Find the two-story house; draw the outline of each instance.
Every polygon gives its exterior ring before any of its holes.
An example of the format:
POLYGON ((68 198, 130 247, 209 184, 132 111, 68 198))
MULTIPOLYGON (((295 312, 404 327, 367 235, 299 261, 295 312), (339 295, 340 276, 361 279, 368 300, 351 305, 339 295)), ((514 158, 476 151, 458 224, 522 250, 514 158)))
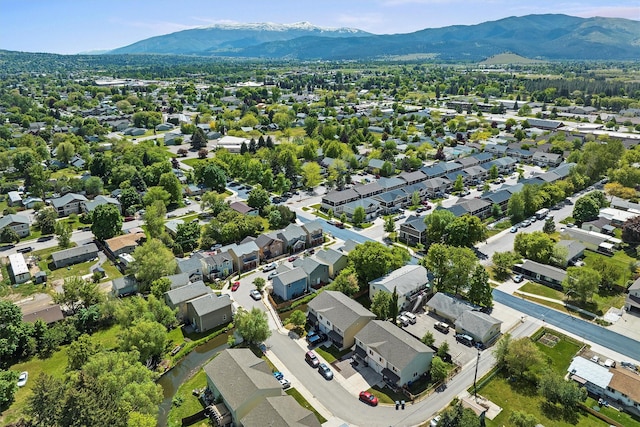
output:
POLYGON ((306 234, 306 242, 307 248, 315 247, 324 244, 324 239, 322 223, 318 219, 304 224, 303 223, 302 228, 306 234))
POLYGON ((310 324, 327 334, 329 338, 338 349, 342 350, 352 347, 355 341, 355 334, 361 330, 365 325, 377 316, 358 303, 341 292, 326 290, 308 303, 307 319, 310 324))
POLYGON ((385 381, 395 386, 400 387, 417 380, 424 374, 429 371, 433 354, 433 350, 400 328, 387 321, 373 320, 366 324, 355 336, 355 354, 376 372, 382 375, 385 381))
POLYGON ((259 249, 260 255, 260 260, 267 261, 279 257, 285 253, 285 243, 279 238, 275 232, 265 233, 258 236, 255 240, 255 242, 259 249))
POLYGON ((0 231, 8 227, 15 231, 17 235, 21 238, 29 236, 30 232, 29 218, 25 215, 9 214, 0 218, 0 231))
POLYGON ((624 306, 626 311, 630 313, 640 314, 640 278, 633 282, 633 284, 628 287, 628 293, 626 297, 624 306))
POLYGON ((372 302, 375 296, 379 292, 387 292, 391 294, 396 290, 398 297, 398 308, 401 310, 407 310, 414 311, 414 306, 417 302, 421 301, 423 296, 427 293, 429 286, 426 268, 420 265, 406 265, 383 276, 369 282, 369 295, 372 302))
POLYGON ((89 200, 85 196, 78 194, 73 193, 69 193, 61 197, 52 199, 50 201, 51 206, 57 211, 59 217, 64 217, 69 215, 73 213, 77 214, 82 213, 83 204, 89 200))
POLYGON ((296 253, 300 252, 306 248, 307 236, 307 232, 300 226, 296 224, 289 224, 286 228, 278 232, 277 237, 284 242, 285 247, 285 251, 292 253, 296 253))
POLYGON ((410 216, 405 222, 400 225, 399 230, 399 239, 403 242, 414 245, 418 243, 425 244, 427 243, 426 234, 427 227, 424 221, 424 217, 418 216, 410 216))
POLYGON ((295 298, 304 294, 308 291, 308 280, 307 275, 303 268, 299 267, 278 274, 274 276, 272 282, 273 294, 276 295, 285 301, 295 298))
POLYGON ((235 270, 241 272, 254 269, 259 265, 260 257, 260 252, 258 247, 254 241, 248 241, 239 245, 235 243, 221 249, 222 252, 227 251, 232 257, 235 270))

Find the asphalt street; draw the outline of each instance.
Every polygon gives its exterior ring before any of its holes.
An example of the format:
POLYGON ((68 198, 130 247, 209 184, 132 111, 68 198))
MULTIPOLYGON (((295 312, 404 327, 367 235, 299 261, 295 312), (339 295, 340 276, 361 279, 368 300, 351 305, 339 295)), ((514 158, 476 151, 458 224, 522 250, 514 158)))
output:
POLYGON ((508 306, 531 317, 535 318, 583 338, 583 340, 592 342, 627 356, 635 360, 640 360, 640 342, 604 328, 596 324, 585 321, 581 319, 517 297, 516 297, 495 289, 493 291, 494 301, 508 306))

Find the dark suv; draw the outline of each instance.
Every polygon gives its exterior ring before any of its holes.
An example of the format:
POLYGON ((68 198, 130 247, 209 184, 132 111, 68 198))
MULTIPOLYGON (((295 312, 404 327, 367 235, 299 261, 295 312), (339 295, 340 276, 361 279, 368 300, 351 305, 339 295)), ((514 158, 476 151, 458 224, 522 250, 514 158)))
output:
POLYGON ((311 331, 307 336, 307 340, 310 346, 312 346, 325 342, 327 339, 327 335, 323 333, 319 333, 314 331, 311 331))

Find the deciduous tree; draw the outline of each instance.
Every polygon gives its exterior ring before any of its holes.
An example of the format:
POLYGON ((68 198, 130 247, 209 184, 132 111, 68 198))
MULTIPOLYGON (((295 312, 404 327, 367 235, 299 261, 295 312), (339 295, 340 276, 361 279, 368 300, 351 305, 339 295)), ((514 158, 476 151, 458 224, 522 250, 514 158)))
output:
POLYGON ((163 201, 158 200, 148 206, 144 214, 144 219, 148 234, 152 238, 159 238, 164 232, 164 224, 166 212, 166 206, 163 201))
POLYGON ((378 319, 382 320, 386 320, 390 317, 389 313, 391 304, 391 293, 384 291, 378 291, 374 296, 370 307, 371 311, 375 314, 378 319))
POLYGON ((243 310, 237 311, 235 319, 235 324, 237 332, 247 341, 250 343, 258 343, 267 339, 271 334, 265 312, 255 307, 253 307, 250 312, 243 310))
POLYGON ((122 218, 118 209, 115 205, 109 204, 103 204, 105 205, 100 205, 95 208, 92 214, 92 222, 91 229, 95 237, 99 240, 104 241, 120 234, 122 229, 122 218))
POLYGON ((567 274, 565 279, 562 283, 563 288, 568 297, 573 293, 583 303, 590 299, 597 290, 602 280, 600 273, 588 267, 569 267, 567 270, 567 274))
POLYGON ((149 366, 153 366, 153 361, 157 361, 164 351, 167 339, 167 330, 163 325, 155 321, 143 320, 137 320, 127 329, 120 335, 119 340, 120 348, 125 351, 137 350, 140 362, 149 366))
POLYGON ((443 361, 440 356, 434 356, 431 361, 430 374, 432 380, 437 383, 442 382, 447 378, 448 372, 449 367, 447 363, 443 361))
POLYGON ((314 188, 318 186, 322 180, 321 169, 319 165, 315 162, 307 162, 302 166, 301 170, 301 174, 303 178, 303 183, 306 188, 314 188))
POLYGON ((172 253, 160 240, 152 238, 137 248, 133 253, 134 262, 130 266, 131 270, 141 284, 141 291, 144 292, 148 290, 152 282, 164 276, 174 274, 176 269, 176 260, 172 253))
POLYGON ((474 269, 469 282, 468 298, 470 302, 485 307, 490 307, 493 305, 492 298, 492 289, 489 283, 489 275, 484 266, 477 264, 474 269))
POLYGON ((362 225, 366 218, 366 214, 365 210, 363 206, 359 206, 357 207, 356 207, 353 213, 352 219, 354 226, 358 227, 362 225))
POLYGON ((251 208, 258 209, 262 213, 267 206, 271 203, 269 193, 259 185, 256 185, 250 192, 248 196, 247 203, 251 208))

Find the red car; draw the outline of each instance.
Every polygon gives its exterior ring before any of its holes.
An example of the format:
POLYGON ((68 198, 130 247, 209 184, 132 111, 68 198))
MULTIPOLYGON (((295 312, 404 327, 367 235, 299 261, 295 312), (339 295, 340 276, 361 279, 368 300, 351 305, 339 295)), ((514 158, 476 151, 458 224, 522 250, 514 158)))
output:
POLYGON ((234 283, 231 288, 231 291, 237 291, 238 287, 239 289, 240 283, 241 282, 237 281, 235 282, 234 283))
POLYGON ((299 256, 295 256, 295 255, 290 257, 289 256, 288 261, 291 262, 295 261, 298 257, 299 256))
POLYGON ((371 406, 377 406, 378 404, 378 398, 369 392, 367 391, 363 391, 359 393, 359 399, 364 402, 370 405, 371 406))

